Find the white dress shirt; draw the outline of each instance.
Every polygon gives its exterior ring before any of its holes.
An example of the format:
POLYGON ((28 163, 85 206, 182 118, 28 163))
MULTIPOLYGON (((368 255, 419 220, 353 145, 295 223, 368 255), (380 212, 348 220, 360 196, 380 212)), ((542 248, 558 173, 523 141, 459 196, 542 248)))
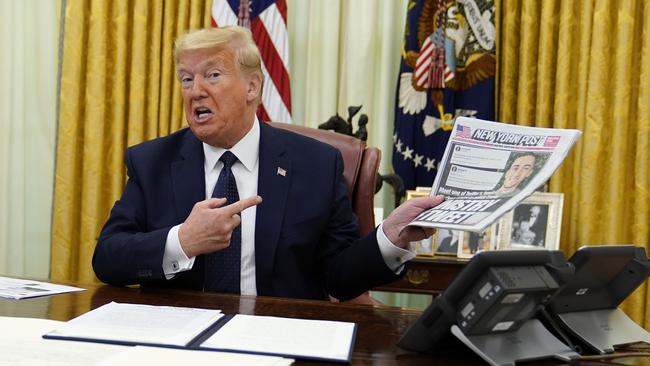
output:
MULTIPOLYGON (((235 145, 229 150, 239 159, 232 167, 232 171, 235 178, 240 199, 257 195, 259 164, 259 149, 260 131, 259 122, 256 117, 253 126, 249 132, 235 145)), ((241 264, 240 289, 242 295, 256 295, 255 258, 255 233, 256 205, 241 212, 241 264)), ((171 279, 177 273, 189 270, 193 267, 195 257, 189 258, 182 249, 178 235, 179 224, 170 229, 166 241, 162 267, 167 279, 171 279)), ((384 233, 381 224, 377 231, 377 239, 380 251, 388 267, 397 273, 402 270, 403 264, 414 257, 414 253, 393 245, 384 233)), ((223 165, 219 159, 226 149, 214 147, 203 143, 205 183, 206 190, 205 195, 206 199, 210 199, 223 165)))

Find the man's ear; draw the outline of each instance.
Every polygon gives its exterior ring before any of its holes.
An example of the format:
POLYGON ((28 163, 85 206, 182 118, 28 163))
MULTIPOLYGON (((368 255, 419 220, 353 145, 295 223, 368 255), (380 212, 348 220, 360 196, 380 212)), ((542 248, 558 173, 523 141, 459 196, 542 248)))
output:
POLYGON ((253 101, 259 98, 261 99, 262 81, 259 75, 255 74, 250 75, 248 82, 247 99, 248 103, 249 102, 253 101))

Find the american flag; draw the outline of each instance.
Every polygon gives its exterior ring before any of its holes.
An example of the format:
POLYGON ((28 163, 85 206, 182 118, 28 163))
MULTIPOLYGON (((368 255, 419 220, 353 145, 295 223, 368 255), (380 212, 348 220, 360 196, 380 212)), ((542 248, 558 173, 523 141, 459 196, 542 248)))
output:
POLYGON ((455 125, 456 129, 456 136, 459 137, 469 139, 471 139, 471 128, 466 126, 463 126, 459 124, 457 124, 455 125))
POLYGON ((444 38, 435 33, 426 38, 420 50, 420 53, 416 62, 415 73, 415 83, 423 90, 434 87, 439 88, 445 88, 445 82, 450 80, 454 76, 453 72, 445 62, 444 38))
POLYGON ((261 120, 291 123, 291 100, 289 76, 289 57, 287 27, 287 8, 285 0, 214 0, 212 4, 212 18, 214 26, 239 25, 250 28, 255 42, 260 50, 262 61, 262 70, 265 76, 265 80, 262 93, 262 103, 258 110, 258 115, 261 120))

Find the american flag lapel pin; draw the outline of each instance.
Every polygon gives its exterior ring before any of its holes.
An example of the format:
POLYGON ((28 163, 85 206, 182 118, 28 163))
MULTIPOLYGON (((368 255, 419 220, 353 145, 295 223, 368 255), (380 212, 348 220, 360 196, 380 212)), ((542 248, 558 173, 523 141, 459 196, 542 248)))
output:
POLYGON ((286 170, 280 167, 279 168, 278 166, 276 175, 281 175, 279 176, 285 177, 286 175, 286 170))

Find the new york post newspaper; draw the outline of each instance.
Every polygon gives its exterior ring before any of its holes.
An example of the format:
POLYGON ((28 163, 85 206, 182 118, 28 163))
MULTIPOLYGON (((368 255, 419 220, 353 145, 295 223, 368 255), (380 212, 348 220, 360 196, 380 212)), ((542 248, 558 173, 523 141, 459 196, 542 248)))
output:
POLYGON ((437 206, 420 214, 410 225, 480 232, 527 197, 548 180, 564 159, 581 134, 580 130, 540 128, 506 124, 464 117, 459 117, 456 121, 431 190, 432 195, 446 195, 445 201, 437 206))

